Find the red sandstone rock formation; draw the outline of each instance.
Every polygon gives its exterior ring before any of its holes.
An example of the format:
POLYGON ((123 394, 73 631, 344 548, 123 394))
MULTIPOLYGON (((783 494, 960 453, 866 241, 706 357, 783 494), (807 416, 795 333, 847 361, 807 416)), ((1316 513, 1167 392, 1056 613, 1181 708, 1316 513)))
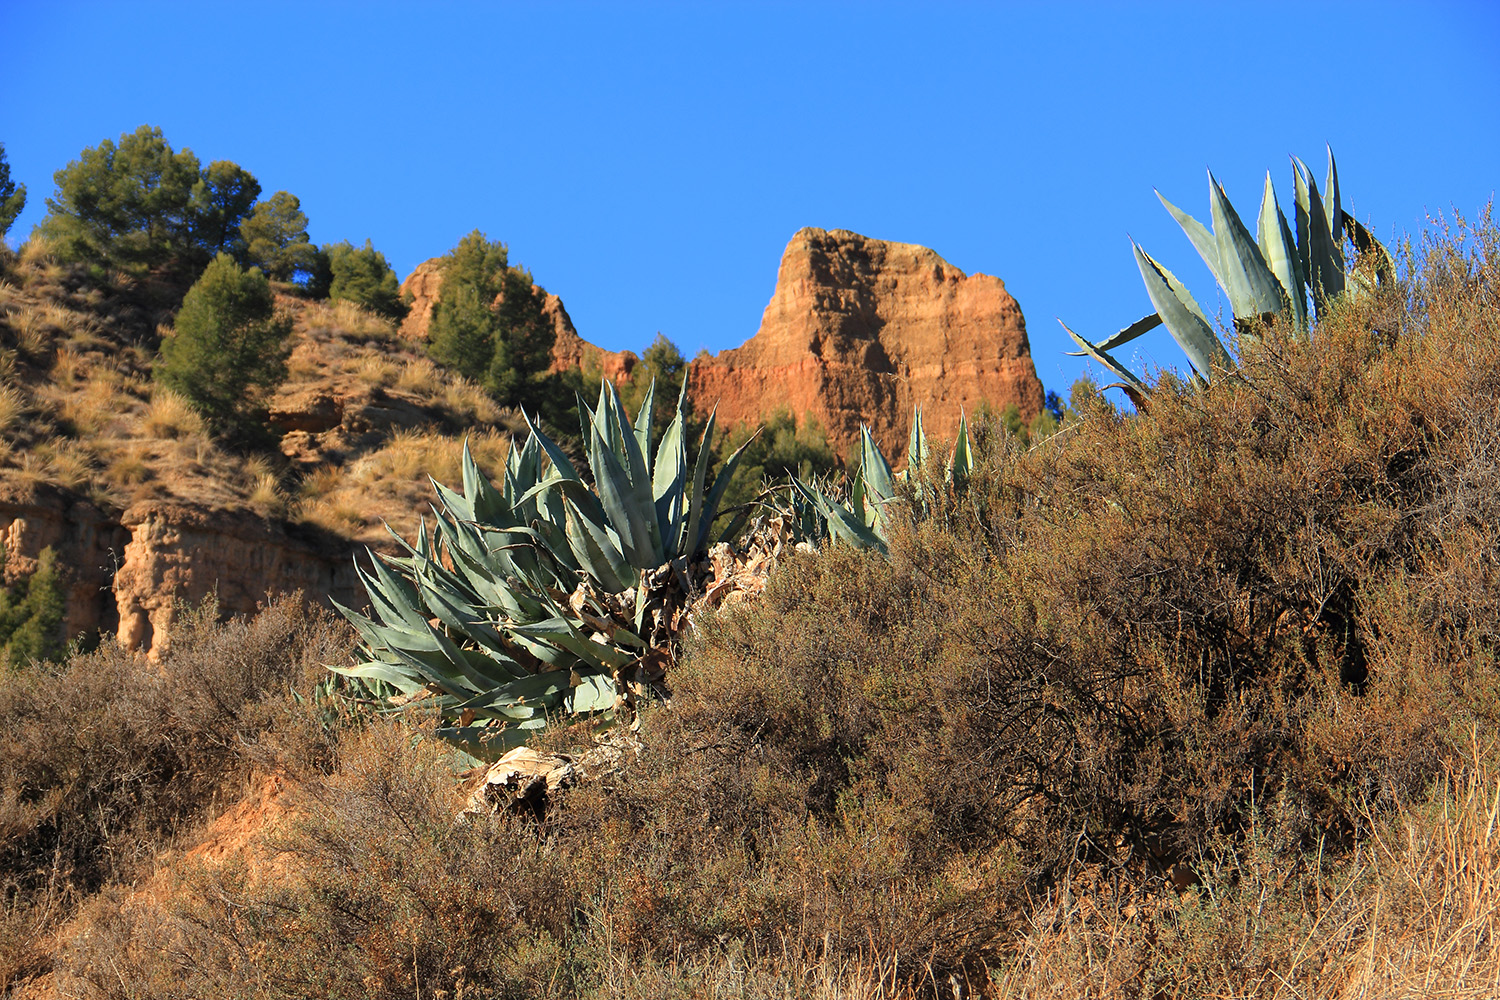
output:
MULTIPOLYGON (((914 406, 921 405, 930 436, 952 439, 962 411, 971 412, 984 400, 1000 410, 1013 402, 1028 421, 1042 408, 1044 392, 1030 356, 1023 315, 999 278, 981 274, 967 276, 927 247, 875 240, 847 231, 806 228, 795 234, 783 254, 776 289, 765 311, 759 332, 742 346, 692 364, 689 391, 700 411, 717 404, 721 424, 754 423, 777 407, 787 407, 800 419, 810 414, 820 422, 837 450, 845 453, 865 423, 893 461, 903 455, 914 406)), ((546 307, 557 331, 552 370, 597 368, 603 376, 617 381, 627 379, 637 359, 631 352, 607 352, 580 338, 558 296, 548 295, 546 307)), ((415 301, 401 332, 411 339, 425 339, 441 281, 440 258, 420 264, 401 286, 415 301)))
MULTIPOLYGON (((552 371, 597 370, 602 376, 616 382, 628 380, 630 373, 639 359, 633 352, 610 352, 584 341, 577 332, 561 300, 557 295, 547 294, 543 312, 553 323, 556 335, 552 351, 552 371)), ((411 309, 400 329, 401 336, 413 340, 426 340, 433 309, 440 295, 443 277, 442 258, 434 258, 420 264, 401 285, 401 291, 412 296, 411 309)))
POLYGON ((1022 312, 999 278, 977 273, 969 277, 928 248, 867 238, 849 231, 806 228, 794 234, 782 257, 777 285, 755 337, 742 346, 693 364, 689 391, 700 411, 717 403, 721 422, 754 422, 778 406, 788 407, 800 418, 809 413, 820 421, 838 451, 845 452, 864 422, 893 462, 905 453, 914 404, 922 407, 928 435, 952 440, 963 409, 971 413, 983 400, 1000 409, 1014 402, 1028 421, 1042 406, 1045 392, 1032 364, 1022 312))

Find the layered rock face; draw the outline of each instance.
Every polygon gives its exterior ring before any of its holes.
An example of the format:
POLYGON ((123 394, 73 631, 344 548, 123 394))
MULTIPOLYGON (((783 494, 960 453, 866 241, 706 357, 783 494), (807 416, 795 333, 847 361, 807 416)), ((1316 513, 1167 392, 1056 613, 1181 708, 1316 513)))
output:
POLYGON ((894 460, 905 453, 914 404, 921 406, 929 436, 952 440, 962 411, 972 412, 982 400, 1000 409, 1013 402, 1028 421, 1043 406, 1044 392, 1032 362, 1022 312, 999 278, 977 273, 969 277, 926 247, 871 239, 849 231, 806 228, 794 234, 783 255, 776 287, 757 333, 747 344, 693 364, 689 391, 701 412, 717 403, 721 422, 754 422, 779 406, 818 419, 841 454, 858 438, 861 423, 867 423, 884 452, 894 460))
POLYGON ((127 509, 120 521, 128 537, 112 584, 120 645, 145 651, 154 659, 163 654, 169 644, 173 621, 181 604, 196 605, 211 593, 216 594, 222 614, 251 614, 269 595, 301 590, 308 599, 326 603, 330 598, 353 608, 366 602, 351 559, 351 546, 339 539, 296 536, 280 523, 262 519, 248 513, 201 509, 179 504, 145 502, 127 509))
POLYGON ((0 543, 5 547, 0 577, 7 584, 34 572, 42 549, 52 547, 67 572, 64 633, 69 639, 93 630, 116 631, 120 645, 159 658, 169 646, 172 624, 182 601, 192 606, 216 592, 222 614, 252 614, 269 594, 302 590, 309 599, 325 602, 330 598, 356 608, 366 601, 352 564, 353 546, 341 539, 293 534, 288 528, 245 511, 212 510, 181 503, 152 501, 135 504, 115 520, 84 499, 49 485, 0 488, 0 543))
MULTIPOLYGON (((574 370, 597 370, 603 377, 617 382, 627 380, 638 358, 633 352, 610 352, 584 341, 577 332, 561 300, 557 295, 547 294, 543 312, 552 322, 556 335, 552 351, 552 371, 559 372, 574 370)), ((433 310, 440 296, 443 281, 442 258, 433 258, 420 264, 400 286, 402 293, 411 295, 411 309, 400 329, 401 336, 411 340, 427 340, 433 310)))

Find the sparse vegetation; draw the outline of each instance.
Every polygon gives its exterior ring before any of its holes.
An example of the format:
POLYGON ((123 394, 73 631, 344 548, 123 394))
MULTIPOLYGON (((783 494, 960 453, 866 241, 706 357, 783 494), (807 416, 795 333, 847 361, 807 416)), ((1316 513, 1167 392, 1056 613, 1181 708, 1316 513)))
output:
MULTIPOLYGON (((1006 410, 969 415, 960 490, 937 461, 889 487, 879 551, 786 549, 761 599, 667 617, 688 639, 670 675, 672 707, 641 708, 616 768, 515 811, 458 821, 470 762, 437 737, 474 703, 439 718, 423 677, 401 716, 323 668, 353 662, 356 638, 330 615, 288 597, 251 619, 219 624, 212 604, 188 615, 159 665, 106 643, 90 654, 62 650, 64 572, 50 551, 0 591, 0 992, 47 988, 77 996, 1031 997, 1492 997, 1500 977, 1500 763, 1495 552, 1500 549, 1500 232, 1488 218, 1433 237, 1393 276, 1344 298, 1310 291, 1316 325, 1257 309, 1233 350, 1237 375, 1196 387, 1167 373, 1145 382, 1150 406, 1121 414, 1086 380, 1028 425, 1006 410)), ((396 336, 393 311, 348 294, 325 304, 282 292, 300 354, 301 450, 240 454, 207 436, 218 425, 173 389, 148 334, 123 335, 114 317, 156 266, 128 233, 94 269, 60 230, 7 258, 0 288, 0 476, 9 484, 55 483, 110 509, 152 495, 242 509, 375 542, 432 499, 427 480, 469 481, 441 528, 455 533, 495 497, 462 462, 462 422, 480 468, 507 470, 522 494, 545 465, 508 442, 523 421, 495 401, 494 352, 473 381, 422 358, 396 336), (343 412, 357 398, 399 420, 343 412)), ((658 569, 690 551, 625 552, 640 526, 681 526, 650 476, 600 535, 629 567, 607 588, 594 555, 551 575, 515 567, 520 539, 560 527, 537 510, 481 540, 498 589, 531 572, 536 604, 557 618, 588 611, 586 657, 612 656, 627 689, 659 635, 621 635, 652 621, 658 569)), ((815 475, 839 464, 816 428, 782 412, 743 456, 746 480, 815 475)), ((404 631, 472 644, 515 616, 422 605, 404 631)), ((213 164, 194 212, 229 219, 249 185, 213 164)), ((668 406, 682 357, 663 337, 643 361, 668 406)), ((594 436, 628 460, 634 428, 612 398, 594 436)), ((543 751, 576 752, 601 734, 559 724, 534 739, 543 751)), ((495 643, 502 656, 545 655, 551 621, 495 643)), ((429 526, 423 587, 460 572, 429 526)), ((476 233, 487 294, 518 274, 476 233)), ((569 691, 597 671, 569 660, 550 682, 569 691)), ((476 293, 470 320, 490 324, 494 297, 476 293)), ((622 492, 597 443, 589 465, 622 492)), ((213 265, 239 283, 248 278, 227 255, 213 265)), ((274 317, 274 289, 245 293, 274 317)), ((147 129, 142 148, 180 158, 147 129)), ((197 322, 190 293, 174 337, 197 322)))

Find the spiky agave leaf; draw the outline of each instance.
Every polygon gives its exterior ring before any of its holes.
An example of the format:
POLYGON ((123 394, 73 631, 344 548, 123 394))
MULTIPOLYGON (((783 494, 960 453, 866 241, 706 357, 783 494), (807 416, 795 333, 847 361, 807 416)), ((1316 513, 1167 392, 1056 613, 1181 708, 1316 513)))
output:
POLYGON ((907 453, 907 478, 915 478, 916 473, 925 467, 930 458, 930 449, 923 425, 921 405, 915 407, 909 438, 907 453))
MULTIPOLYGON (((1076 356, 1087 356, 1094 359, 1119 378, 1136 393, 1145 394, 1148 390, 1147 386, 1127 368, 1112 357, 1104 347, 1105 341, 1098 345, 1093 344, 1075 332, 1059 319, 1059 323, 1069 335, 1083 350, 1079 352, 1069 352, 1076 356)), ((1147 329, 1160 324, 1159 314, 1153 314, 1146 319, 1156 319, 1147 329)), ((1147 320, 1142 320, 1121 331, 1121 335, 1141 325, 1147 320)), ((1119 343, 1133 338, 1121 338, 1118 334, 1109 339, 1119 343)))
POLYGON ((1166 327, 1186 354, 1198 375, 1206 382, 1215 368, 1226 368, 1230 363, 1228 354, 1197 303, 1179 280, 1132 241, 1138 267, 1152 302, 1166 327))
POLYGON ((966 415, 961 412, 960 422, 955 441, 954 448, 946 469, 946 479, 958 487, 966 483, 975 466, 975 458, 969 436, 966 420, 966 415))
POLYGON ((1261 208, 1259 215, 1257 240, 1262 254, 1271 270, 1281 285, 1291 312, 1291 317, 1297 331, 1306 333, 1307 327, 1306 282, 1294 236, 1276 197, 1272 183, 1271 174, 1267 171, 1261 208))
POLYGON ((1300 253, 1303 258, 1305 274, 1313 294, 1316 315, 1345 289, 1345 277, 1341 238, 1336 239, 1321 196, 1309 170, 1301 160, 1293 157, 1295 184, 1297 200, 1297 231, 1300 253))
POLYGON ((1285 308, 1284 291, 1220 184, 1209 171, 1210 200, 1214 224, 1214 233, 1219 255, 1221 281, 1229 298, 1236 325, 1245 325, 1265 317, 1278 315, 1285 308))

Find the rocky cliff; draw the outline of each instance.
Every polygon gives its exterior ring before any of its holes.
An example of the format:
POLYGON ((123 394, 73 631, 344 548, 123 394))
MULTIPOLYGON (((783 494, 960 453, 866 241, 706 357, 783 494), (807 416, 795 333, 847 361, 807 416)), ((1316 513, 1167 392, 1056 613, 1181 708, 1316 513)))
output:
MULTIPOLYGON (((552 371, 597 370, 603 377, 616 381, 627 380, 638 359, 633 352, 611 352, 584 341, 577 332, 559 296, 547 293, 543 313, 552 321, 556 336, 552 351, 552 371)), ((426 340, 433 310, 440 296, 443 278, 441 258, 432 258, 420 264, 400 286, 402 293, 411 296, 410 311, 400 327, 401 336, 411 340, 426 340)))
POLYGON ((782 257, 777 284, 756 335, 742 346, 693 364, 690 391, 700 411, 717 403, 721 422, 755 422, 770 407, 786 406, 799 418, 808 413, 821 422, 840 452, 858 439, 860 423, 867 423, 887 456, 904 455, 914 405, 921 405, 930 436, 952 439, 962 411, 972 412, 982 399, 999 408, 1014 403, 1028 420, 1043 406, 1044 392, 1032 362, 1022 312, 999 278, 977 273, 969 277, 926 247, 871 239, 849 231, 806 228, 794 234, 782 257))
POLYGON ((0 482, 0 584, 11 585, 35 572, 42 550, 52 548, 67 573, 64 632, 68 639, 95 629, 114 630, 119 619, 110 586, 129 533, 97 506, 70 491, 42 483, 27 484, 0 482))
POLYGON ((214 592, 224 614, 251 614, 268 594, 302 590, 311 600, 333 599, 357 608, 366 602, 352 564, 353 546, 344 540, 310 528, 292 528, 246 511, 217 510, 182 503, 151 501, 136 504, 114 518, 81 497, 44 483, 24 488, 11 483, 0 490, 0 542, 5 548, 0 574, 6 584, 33 573, 42 550, 51 546, 68 572, 64 634, 70 638, 92 630, 116 631, 120 645, 158 658, 169 645, 172 623, 182 604, 195 605, 214 592))
MULTIPOLYGON (((701 412, 717 404, 721 424, 754 423, 775 407, 788 407, 799 419, 810 414, 821 423, 838 452, 846 452, 866 423, 888 456, 903 455, 914 406, 921 405, 930 436, 952 439, 962 412, 972 412, 982 400, 1002 409, 1013 402, 1027 421, 1043 407, 1044 391, 1030 356, 1024 317, 1000 278, 982 274, 967 275, 924 246, 876 240, 849 231, 806 228, 795 233, 782 256, 777 284, 756 335, 742 346, 692 364, 689 391, 701 412)), ((607 352, 581 339, 557 296, 548 295, 547 308, 558 333, 553 352, 553 370, 594 367, 615 381, 627 378, 637 358, 630 352, 607 352)), ((441 283, 440 258, 420 264, 401 286, 413 296, 412 310, 401 330, 405 337, 424 340, 441 283)))
POLYGON ((295 534, 287 525, 240 511, 207 510, 173 504, 150 502, 135 505, 121 516, 121 527, 128 535, 112 585, 120 645, 159 657, 168 645, 173 620, 182 604, 195 605, 213 593, 223 614, 250 613, 271 594, 301 591, 310 599, 326 603, 329 598, 356 608, 366 603, 351 560, 352 548, 345 540, 306 530, 295 534))

